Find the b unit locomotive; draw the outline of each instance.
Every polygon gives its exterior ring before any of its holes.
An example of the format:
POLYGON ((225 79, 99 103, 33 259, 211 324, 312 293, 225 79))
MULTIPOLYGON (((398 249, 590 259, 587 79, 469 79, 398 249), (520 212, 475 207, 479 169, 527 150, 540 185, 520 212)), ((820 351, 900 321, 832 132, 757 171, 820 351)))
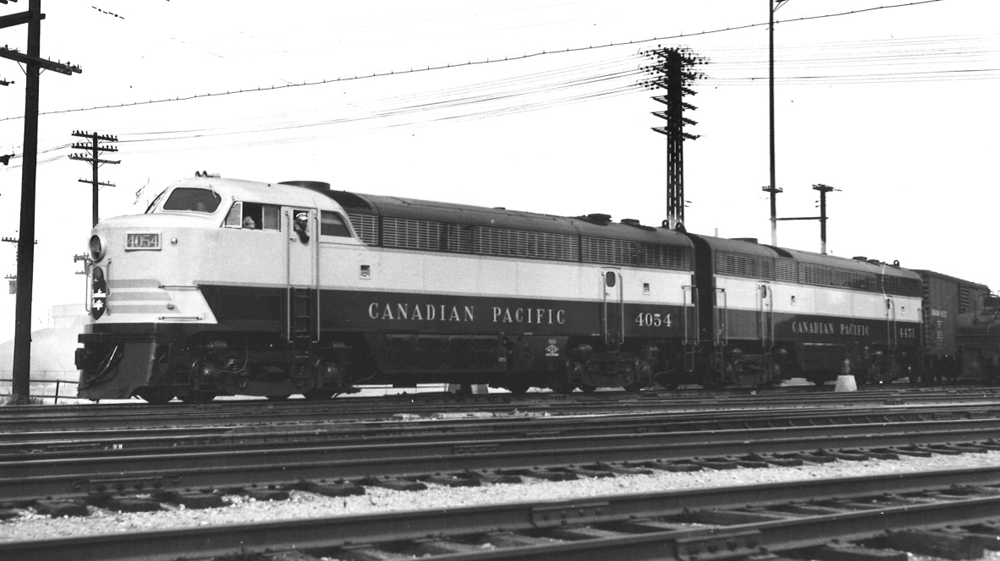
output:
POLYGON ((135 396, 160 404, 176 397, 196 403, 224 394, 323 399, 362 383, 407 385, 435 382, 488 384, 520 393, 533 386, 561 390, 619 387, 634 390, 653 384, 760 385, 797 376, 821 383, 848 368, 863 381, 886 381, 911 374, 922 365, 921 276, 898 265, 828 256, 641 225, 632 219, 614 223, 605 215, 563 217, 331 190, 327 184, 315 182, 262 183, 201 176, 171 184, 142 215, 105 219, 94 228, 90 242, 91 322, 79 337, 80 396, 94 400, 135 396))

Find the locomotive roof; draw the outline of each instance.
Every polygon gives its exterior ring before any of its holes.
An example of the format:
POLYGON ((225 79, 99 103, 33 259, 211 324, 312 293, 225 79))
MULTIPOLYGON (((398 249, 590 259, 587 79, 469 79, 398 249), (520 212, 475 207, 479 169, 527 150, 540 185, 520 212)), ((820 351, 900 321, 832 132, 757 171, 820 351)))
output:
POLYGON ((167 191, 178 187, 210 189, 220 194, 237 200, 278 205, 312 208, 318 207, 329 210, 335 209, 328 198, 313 190, 306 188, 284 184, 211 177, 197 177, 183 179, 168 186, 167 191))
POLYGON ((773 258, 790 258, 801 263, 807 263, 840 269, 889 276, 915 279, 919 280, 919 275, 913 271, 894 265, 880 262, 876 263, 865 260, 853 259, 761 244, 754 241, 739 239, 728 239, 697 235, 715 251, 724 251, 739 254, 773 258))
POLYGON ((699 235, 695 236, 706 242, 714 251, 725 251, 734 253, 772 258, 779 257, 779 253, 772 247, 755 242, 741 239, 730 239, 699 235))
POLYGON ((876 262, 814 253, 790 249, 786 249, 797 261, 856 271, 893 277, 899 277, 920 280, 919 275, 915 272, 890 263, 876 262))
POLYGON ((692 242, 683 234, 664 228, 656 228, 628 223, 616 223, 609 220, 565 217, 511 210, 388 196, 363 194, 343 191, 328 191, 329 196, 335 200, 349 213, 374 214, 389 217, 466 224, 467 225, 585 236, 599 238, 623 239, 668 245, 691 246, 692 242))

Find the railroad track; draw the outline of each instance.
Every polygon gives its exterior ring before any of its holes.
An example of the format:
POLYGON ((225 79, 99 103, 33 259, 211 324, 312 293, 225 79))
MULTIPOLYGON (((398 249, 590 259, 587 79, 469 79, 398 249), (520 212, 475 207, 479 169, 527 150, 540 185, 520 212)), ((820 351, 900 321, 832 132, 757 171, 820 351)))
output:
POLYGON ((469 440, 610 434, 614 435, 827 425, 918 422, 926 421, 1000 418, 999 405, 902 406, 856 407, 819 407, 784 410, 734 409, 715 412, 662 412, 635 414, 568 415, 553 417, 521 412, 493 413, 475 412, 435 414, 425 418, 411 415, 392 421, 327 422, 230 426, 141 428, 112 430, 26 431, 5 434, 0 446, 0 461, 13 461, 30 458, 34 460, 64 457, 113 456, 149 454, 161 448, 170 448, 172 453, 205 450, 247 450, 252 448, 301 446, 307 443, 322 444, 344 443, 387 444, 439 439, 445 434, 458 435, 469 440))
POLYGON ((713 461, 732 462, 754 456, 779 465, 782 455, 822 450, 889 449, 902 454, 954 453, 1000 448, 1000 419, 971 419, 908 423, 805 426, 659 433, 559 435, 487 439, 447 434, 437 439, 419 439, 414 442, 313 444, 263 447, 243 450, 177 451, 162 448, 142 455, 119 455, 112 451, 97 456, 33 459, 29 456, 0 462, 0 502, 22 503, 42 498, 103 500, 110 496, 212 489, 283 487, 367 482, 371 484, 409 486, 422 477, 437 476, 440 481, 465 485, 466 473, 486 477, 498 470, 527 470, 531 476, 543 477, 550 472, 578 471, 586 475, 602 470, 590 467, 602 464, 623 466, 625 462, 652 462, 656 467, 669 470, 676 464, 690 465, 692 457, 710 466, 713 461))
POLYGON ((821 559, 837 558, 906 559, 905 554, 877 551, 886 547, 926 555, 963 559, 981 558, 985 547, 996 548, 1000 529, 1000 467, 982 468, 669 492, 593 497, 584 499, 357 516, 351 516, 61 539, 0 543, 0 557, 19 560, 74 561, 136 559, 147 561, 214 558, 232 560, 393 559, 414 558, 470 561, 509 559, 529 560, 650 559, 707 560, 786 556, 821 559))
POLYGON ((831 407, 946 403, 983 404, 1000 404, 1000 390, 993 388, 915 388, 908 386, 881 386, 847 394, 833 392, 831 387, 804 386, 775 388, 757 393, 749 391, 709 392, 695 390, 679 392, 647 391, 638 393, 602 392, 595 394, 534 393, 521 395, 503 394, 458 397, 447 394, 420 394, 373 397, 347 397, 321 402, 298 400, 276 403, 258 400, 229 401, 198 405, 174 404, 159 406, 140 404, 33 406, 11 406, 0 408, 0 434, 7 436, 30 431, 75 431, 84 426, 89 431, 105 429, 249 425, 267 423, 304 423, 337 420, 366 420, 389 419, 398 414, 426 416, 441 412, 509 412, 515 408, 524 413, 538 412, 552 415, 593 413, 598 406, 608 411, 719 411, 731 409, 810 407, 827 406, 831 407))

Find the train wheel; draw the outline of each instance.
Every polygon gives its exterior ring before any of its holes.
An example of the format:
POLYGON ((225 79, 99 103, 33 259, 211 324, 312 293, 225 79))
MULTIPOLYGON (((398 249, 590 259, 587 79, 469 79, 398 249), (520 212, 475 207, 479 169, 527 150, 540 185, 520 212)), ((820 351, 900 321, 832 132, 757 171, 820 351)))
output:
POLYGON ((174 397, 174 392, 165 388, 144 388, 136 393, 137 395, 148 403, 156 405, 164 405, 171 401, 174 397))
POLYGON ((592 393, 596 391, 597 387, 592 385, 586 384, 581 384, 579 387, 583 393, 592 393))
POLYGON ((673 379, 668 376, 664 375, 656 378, 656 382, 665 389, 671 391, 677 390, 682 383, 678 380, 673 379))
POLYGON ((644 386, 644 384, 636 382, 628 385, 624 386, 626 392, 634 393, 638 392, 642 390, 644 386))
MULTIPOLYGON (((332 390, 324 390, 315 389, 307 391, 303 394, 306 400, 313 401, 321 401, 326 400, 331 398, 335 392, 332 390)), ((284 397, 287 399, 287 396, 284 397)))
POLYGON ((571 384, 567 383, 558 383, 549 386, 554 392, 558 393, 562 393, 566 394, 571 393, 575 390, 575 386, 571 384))
POLYGON ((268 401, 273 401, 278 402, 287 400, 291 396, 288 394, 282 394, 280 395, 270 395, 266 396, 268 401))
POLYGON ((184 403, 193 404, 203 404, 208 403, 214 400, 217 395, 213 392, 189 392, 189 393, 179 396, 184 403))
POLYGON ((531 387, 527 384, 509 384, 504 387, 513 394, 522 395, 526 393, 531 387))

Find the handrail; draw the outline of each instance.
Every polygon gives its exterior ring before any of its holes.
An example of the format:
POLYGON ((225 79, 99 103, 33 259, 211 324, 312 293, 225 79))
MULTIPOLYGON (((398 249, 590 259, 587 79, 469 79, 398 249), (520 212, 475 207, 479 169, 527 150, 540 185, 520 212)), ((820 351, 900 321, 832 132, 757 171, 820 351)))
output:
MULTIPOLYGON (((29 386, 33 383, 37 385, 42 384, 48 385, 55 384, 55 391, 54 395, 31 395, 31 397, 39 399, 47 399, 52 398, 57 405, 60 398, 67 399, 73 399, 78 400, 83 398, 73 395, 59 396, 61 383, 74 384, 79 384, 78 380, 64 380, 60 379, 50 380, 46 379, 40 380, 33 380, 29 379, 29 386)), ((0 378, 0 386, 4 383, 13 383, 13 379, 9 378, 0 378)), ((12 394, 8 391, 8 393, 0 393, 0 397, 8 397, 12 394)))
POLYGON ((321 217, 321 209, 317 206, 314 210, 314 231, 316 240, 314 246, 315 251, 311 265, 314 271, 315 291, 315 299, 316 303, 315 310, 316 326, 315 337, 312 343, 319 343, 321 338, 321 275, 321 242, 320 244, 322 222, 321 217))

